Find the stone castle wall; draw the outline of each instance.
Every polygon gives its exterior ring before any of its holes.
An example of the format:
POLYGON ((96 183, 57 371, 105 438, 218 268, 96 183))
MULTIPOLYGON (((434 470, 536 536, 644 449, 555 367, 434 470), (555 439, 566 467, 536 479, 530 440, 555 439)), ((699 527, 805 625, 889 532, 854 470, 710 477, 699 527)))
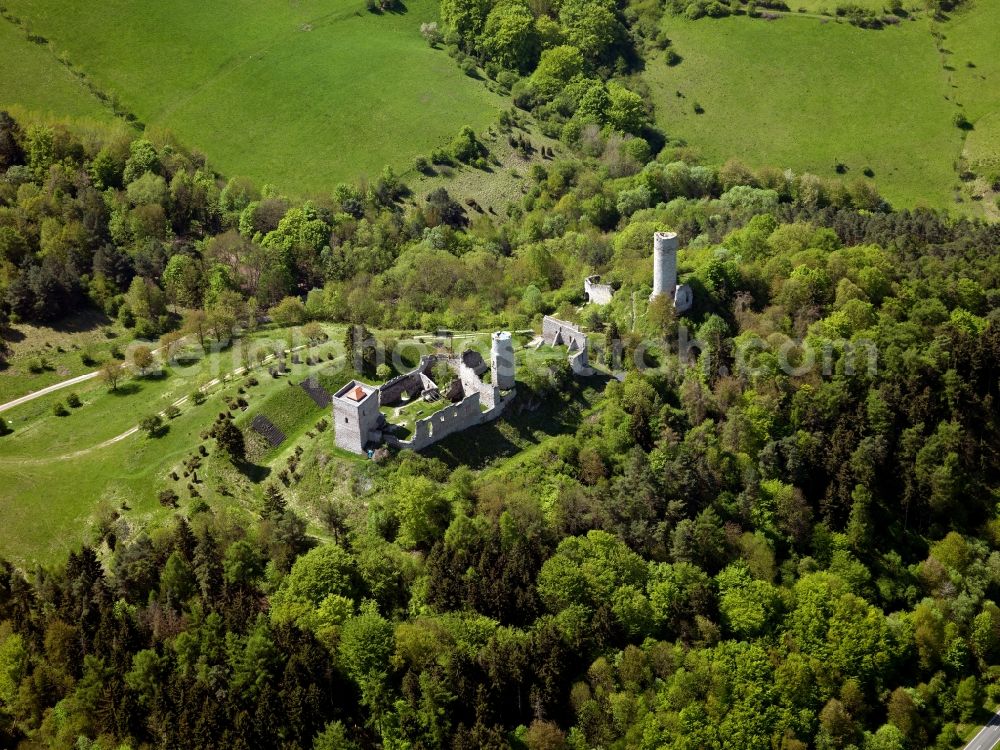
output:
POLYGON ((543 327, 542 338, 547 344, 555 346, 565 346, 569 349, 568 360, 574 374, 585 374, 589 368, 588 339, 586 335, 570 322, 557 319, 547 315, 543 319, 543 327))
POLYGON ((587 336, 572 323, 549 316, 544 316, 542 337, 546 344, 567 346, 571 350, 585 350, 587 346, 587 336))
POLYGON ((513 397, 513 392, 501 399, 495 406, 484 411, 481 408, 480 393, 474 392, 458 403, 443 409, 415 423, 413 433, 409 439, 403 440, 389 434, 384 434, 383 438, 386 443, 399 449, 422 450, 452 434, 492 421, 499 417, 513 397))
POLYGON ((606 305, 611 303, 614 292, 612 285, 600 283, 600 276, 586 277, 584 283, 584 290, 589 302, 600 305, 606 305))

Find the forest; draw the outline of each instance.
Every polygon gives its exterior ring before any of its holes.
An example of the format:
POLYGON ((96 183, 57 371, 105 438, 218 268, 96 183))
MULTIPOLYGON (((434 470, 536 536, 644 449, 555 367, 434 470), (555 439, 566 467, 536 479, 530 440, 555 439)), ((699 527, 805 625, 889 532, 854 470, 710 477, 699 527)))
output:
MULTIPOLYGON (((49 321, 93 305, 149 341, 177 330, 223 340, 262 314, 297 324, 312 320, 407 328, 522 328, 550 312, 586 325, 622 381, 611 379, 574 430, 480 470, 406 452, 356 471, 354 505, 331 510, 324 539, 310 534, 283 486, 268 482, 255 497, 258 520, 248 527, 206 503, 181 508, 171 524, 98 537, 57 566, 26 569, 0 564, 0 744, 75 748, 707 748, 954 748, 962 743, 957 731, 1000 698, 1000 566, 998 370, 1000 363, 1000 228, 927 210, 893 211, 868 183, 697 162, 684 148, 665 147, 654 157, 625 132, 591 128, 581 151, 533 166, 526 192, 501 218, 481 214, 440 190, 417 196, 389 169, 368 185, 338 185, 328 197, 302 203, 241 178, 222 179, 177 143, 80 131, 67 124, 21 123, 3 113, 0 120, 0 285, 6 322, 49 321), (663 227, 679 232, 681 279, 695 290, 695 308, 680 319, 669 305, 648 304, 650 236, 663 227), (599 271, 619 290, 611 306, 581 306, 583 276, 599 271), (830 367, 786 366, 808 349, 829 352, 830 367), (875 366, 851 366, 851 344, 873 345, 875 366), (677 351, 681 327, 703 343, 698 352, 677 351)), ((557 372, 527 380, 525 391, 572 411, 578 384, 557 372)), ((457 137, 452 157, 475 153, 476 134, 457 137)), ((512 137, 518 134, 516 112, 505 118, 512 137)))

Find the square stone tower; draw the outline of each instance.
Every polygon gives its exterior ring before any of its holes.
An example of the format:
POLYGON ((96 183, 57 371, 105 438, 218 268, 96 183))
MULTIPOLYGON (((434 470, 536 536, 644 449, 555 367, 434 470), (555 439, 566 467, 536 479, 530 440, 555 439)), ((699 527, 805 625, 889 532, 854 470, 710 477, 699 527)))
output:
POLYGON ((509 331, 501 331, 492 333, 491 364, 492 384, 502 390, 509 390, 515 387, 515 362, 512 337, 509 331))
POLYGON ((335 444, 339 447, 355 453, 364 454, 368 442, 377 442, 378 438, 376 434, 381 414, 379 410, 380 402, 379 390, 371 386, 352 380, 335 394, 332 399, 335 444))

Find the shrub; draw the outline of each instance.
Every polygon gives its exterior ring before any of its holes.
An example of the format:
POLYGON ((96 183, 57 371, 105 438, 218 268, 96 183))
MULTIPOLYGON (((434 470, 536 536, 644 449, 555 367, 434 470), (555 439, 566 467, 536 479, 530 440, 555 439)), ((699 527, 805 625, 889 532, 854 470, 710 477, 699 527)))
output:
POLYGON ((144 417, 139 424, 139 428, 146 433, 148 437, 154 437, 158 435, 162 427, 163 423, 162 419, 158 413, 144 417))
POLYGON ((158 498, 161 505, 165 507, 176 508, 178 503, 179 497, 175 491, 171 489, 165 489, 159 493, 158 498))
POLYGON ((437 149, 431 153, 431 160, 434 165, 449 165, 453 163, 453 160, 450 154, 444 149, 437 149))
POLYGON ((431 168, 427 157, 423 156, 416 156, 415 159, 415 167, 417 171, 425 174, 429 172, 431 168))
POLYGON ((41 357, 33 357, 27 362, 27 367, 30 372, 34 374, 39 374, 45 371, 48 367, 47 361, 41 357))
POLYGON ((964 130, 968 130, 972 129, 972 124, 963 112, 956 112, 953 118, 953 124, 958 128, 964 130))
POLYGON ((0 418, 0 436, 11 434, 13 431, 11 427, 8 424, 4 418, 0 418))
MULTIPOLYGON (((514 71, 506 70, 502 70, 496 75, 496 80, 498 84, 509 92, 520 79, 520 77, 514 71)), ((501 113, 501 124, 507 124, 502 121, 505 114, 509 117, 506 112, 501 113)))
POLYGON ((72 408, 79 408, 83 405, 77 393, 71 393, 67 398, 67 404, 72 408))
POLYGON ((426 22, 421 24, 420 28, 420 32, 423 37, 431 47, 435 47, 443 41, 443 35, 440 30, 437 22, 426 22))
POLYGON ((58 417, 64 417, 69 415, 69 412, 66 408, 61 402, 57 402, 53 407, 53 414, 58 417))
POLYGON ((165 415, 170 419, 174 419, 182 413, 176 405, 172 404, 167 406, 165 410, 165 415))
POLYGON ((190 399, 195 405, 199 405, 203 403, 206 399, 205 394, 200 390, 194 390, 190 395, 190 399))

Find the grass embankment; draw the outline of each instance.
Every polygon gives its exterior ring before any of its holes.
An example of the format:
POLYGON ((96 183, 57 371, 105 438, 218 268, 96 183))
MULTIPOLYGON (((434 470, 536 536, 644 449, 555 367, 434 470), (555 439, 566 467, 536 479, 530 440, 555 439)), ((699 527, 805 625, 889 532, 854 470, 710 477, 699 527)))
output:
MULTIPOLYGON (((407 170, 415 156, 447 144, 464 124, 480 130, 495 119, 503 101, 480 82, 465 76, 442 50, 430 49, 419 33, 419 23, 437 18, 436 0, 407 0, 405 13, 370 14, 360 0, 346 0, 248 4, 231 0, 209 3, 187 0, 163 4, 111 0, 96 13, 91 6, 65 0, 8 0, 8 7, 88 75, 103 92, 114 95, 147 126, 170 131, 185 144, 206 153, 213 165, 227 175, 247 175, 262 184, 270 183, 291 194, 326 193, 339 181, 377 176, 386 163, 407 170)), ((59 101, 48 103, 42 86, 36 106, 55 109, 59 101)))
POLYGON ((24 109, 60 117, 85 118, 108 122, 114 118, 110 110, 104 105, 63 65, 54 58, 47 46, 29 41, 22 30, 4 18, 0 18, 0 109, 18 105, 24 109))
MULTIPOLYGON (((754 166, 772 165, 834 178, 840 165, 845 179, 860 178, 869 168, 881 193, 895 205, 953 207, 958 178, 954 168, 962 148, 963 132, 953 125, 956 106, 926 18, 875 31, 860 29, 845 23, 791 15, 772 21, 739 17, 692 22, 668 16, 663 23, 682 61, 671 68, 660 56, 650 61, 644 75, 652 89, 659 124, 670 136, 683 138, 710 163, 721 163, 735 155, 754 166)), ((977 36, 995 36, 982 27, 977 36)))

